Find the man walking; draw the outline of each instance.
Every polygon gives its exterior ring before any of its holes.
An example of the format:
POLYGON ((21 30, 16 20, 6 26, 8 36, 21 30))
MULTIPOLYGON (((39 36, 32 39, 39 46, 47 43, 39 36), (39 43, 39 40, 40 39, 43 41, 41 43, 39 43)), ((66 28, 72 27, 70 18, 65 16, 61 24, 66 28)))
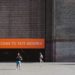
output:
POLYGON ((21 69, 21 65, 22 57, 20 53, 18 51, 16 59, 16 69, 21 69))

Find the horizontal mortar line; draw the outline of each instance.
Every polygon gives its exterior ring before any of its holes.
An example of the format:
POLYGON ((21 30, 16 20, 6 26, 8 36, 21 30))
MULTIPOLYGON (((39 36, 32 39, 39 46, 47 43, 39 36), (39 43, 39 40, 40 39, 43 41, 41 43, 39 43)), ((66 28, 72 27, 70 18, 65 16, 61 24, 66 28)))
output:
POLYGON ((55 42, 75 42, 75 39, 56 39, 52 40, 55 42))

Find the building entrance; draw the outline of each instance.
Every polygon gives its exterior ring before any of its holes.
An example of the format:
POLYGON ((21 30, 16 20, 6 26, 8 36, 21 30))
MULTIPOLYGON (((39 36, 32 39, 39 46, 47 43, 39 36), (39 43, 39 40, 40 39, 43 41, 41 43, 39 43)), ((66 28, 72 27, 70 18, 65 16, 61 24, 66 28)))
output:
MULTIPOLYGON (((18 52, 20 52, 23 58, 23 62, 39 62, 40 55, 40 51, 43 55, 44 56, 45 55, 44 50, 40 49, 39 50, 37 49, 38 50, 30 49, 1 49, 0 52, 0 62, 15 62, 16 60, 17 51, 18 52)), ((44 60, 44 59, 43 58, 43 60, 44 60)))

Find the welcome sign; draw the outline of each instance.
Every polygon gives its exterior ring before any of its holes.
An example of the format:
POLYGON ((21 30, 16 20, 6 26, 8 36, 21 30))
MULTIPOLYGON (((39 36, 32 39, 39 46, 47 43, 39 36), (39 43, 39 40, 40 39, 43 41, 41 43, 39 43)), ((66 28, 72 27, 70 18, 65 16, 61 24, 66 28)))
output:
POLYGON ((31 48, 29 49, 33 48, 37 48, 37 49, 41 48, 45 48, 45 40, 44 39, 40 39, 39 37, 39 39, 35 38, 21 38, 23 39, 19 38, 1 38, 0 41, 0 48, 31 48))

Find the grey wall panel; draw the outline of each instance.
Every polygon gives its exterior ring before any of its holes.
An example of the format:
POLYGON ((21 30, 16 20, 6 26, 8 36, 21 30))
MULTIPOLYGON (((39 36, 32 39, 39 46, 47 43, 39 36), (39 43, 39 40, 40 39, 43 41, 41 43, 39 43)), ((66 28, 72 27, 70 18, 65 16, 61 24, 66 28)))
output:
POLYGON ((65 62, 75 62, 75 42, 57 42, 56 45, 56 61, 65 62))
MULTIPOLYGON (((45 22, 45 19, 46 18, 42 16, 44 16, 46 15, 45 14, 41 15, 42 1, 40 0, 0 0, 0 32, 1 30, 0 35, 0 37, 4 37, 5 39, 5 37, 14 38, 12 37, 16 38, 20 38, 18 37, 23 38, 44 38, 45 34, 44 31, 45 33, 45 23, 44 23, 41 21, 42 17, 43 17, 43 18, 45 22)), ((43 6, 43 10, 45 11, 45 6, 43 6)), ((45 0, 43 0, 44 3, 45 0)))
POLYGON ((26 2, 20 1, 16 4, 15 2, 15 5, 13 1, 12 4, 12 8, 11 7, 10 10, 12 9, 13 10, 11 11, 10 12, 11 16, 10 14, 11 23, 11 35, 12 33, 11 37, 30 37, 29 34, 30 34, 30 30, 29 17, 30 13, 29 6, 29 0, 23 0, 26 2), (14 6, 13 7, 13 5, 14 5, 14 6))
POLYGON ((55 38, 58 39, 67 39, 67 40, 71 39, 75 39, 75 1, 73 0, 54 0, 55 4, 54 7, 55 13, 54 11, 55 21, 55 38))
POLYGON ((9 19, 9 15, 8 17, 9 13, 9 9, 5 6, 8 6, 8 3, 4 3, 0 1, 0 37, 8 37, 8 31, 9 19))
POLYGON ((56 51, 56 61, 69 62, 75 61, 75 1, 73 0, 54 0, 54 38, 57 39, 56 42, 56 49, 55 47, 56 51), (61 42, 60 40, 61 38, 61 42))

